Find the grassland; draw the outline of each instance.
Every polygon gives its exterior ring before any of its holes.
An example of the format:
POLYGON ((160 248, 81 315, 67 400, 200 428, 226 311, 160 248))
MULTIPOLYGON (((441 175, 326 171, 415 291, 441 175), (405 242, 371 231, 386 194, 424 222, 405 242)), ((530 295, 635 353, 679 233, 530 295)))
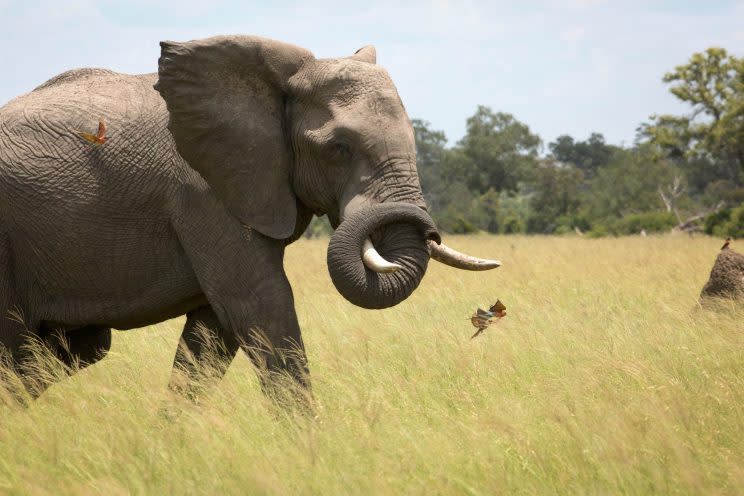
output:
POLYGON ((417 293, 396 308, 370 312, 351 306, 334 291, 324 266, 326 240, 297 242, 286 257, 310 360, 319 417, 316 421, 275 412, 263 397, 247 359, 240 355, 214 393, 197 406, 166 393, 172 358, 183 321, 178 319, 145 329, 115 333, 112 353, 102 362, 57 385, 27 409, 0 404, 0 494, 742 494, 744 472, 744 310, 725 304, 717 311, 701 309, 696 302, 720 245, 720 239, 677 237, 598 239, 475 236, 449 239, 451 245, 479 255, 501 257, 505 266, 489 273, 465 273, 433 263, 417 293), (508 316, 472 342, 468 315, 499 297, 508 306, 508 316))

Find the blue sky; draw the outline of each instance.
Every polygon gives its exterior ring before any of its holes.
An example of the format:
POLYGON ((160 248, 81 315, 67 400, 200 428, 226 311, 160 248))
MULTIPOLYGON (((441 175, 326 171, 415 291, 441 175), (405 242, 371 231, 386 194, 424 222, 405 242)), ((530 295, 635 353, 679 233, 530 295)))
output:
POLYGON ((268 2, 204 0, 157 2, 141 0, 63 0, 21 1, 0 0, 0 105, 58 73, 74 67, 103 67, 130 73, 153 72, 157 67, 160 39, 187 40, 218 34, 255 34, 290 42, 312 50, 318 57, 347 56, 363 45, 375 44, 379 62, 390 72, 410 116, 427 120, 454 142, 464 134, 465 120, 481 104, 514 114, 547 142, 564 133, 584 140, 592 131, 602 132, 610 143, 632 143, 636 127, 652 113, 681 113, 687 109, 675 101, 661 81, 662 75, 697 51, 720 45, 738 56, 744 55, 744 0, 671 1, 603 0, 483 1, 469 0, 356 2, 352 0, 268 2))

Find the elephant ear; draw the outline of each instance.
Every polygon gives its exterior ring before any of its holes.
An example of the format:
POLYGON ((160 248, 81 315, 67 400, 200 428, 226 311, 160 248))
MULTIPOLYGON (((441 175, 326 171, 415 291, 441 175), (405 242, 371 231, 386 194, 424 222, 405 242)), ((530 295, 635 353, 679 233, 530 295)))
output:
POLYGON ((243 223, 268 236, 278 239, 288 238, 294 231, 297 216, 296 199, 291 187, 290 174, 292 154, 285 132, 285 104, 289 79, 305 62, 314 58, 310 52, 301 48, 264 38, 243 36, 222 36, 182 43, 162 42, 155 88, 165 100, 169 113, 168 127, 174 138, 178 151, 191 167, 198 171, 233 215, 243 223))
POLYGON ((368 45, 357 50, 353 55, 349 57, 350 59, 373 64, 376 64, 376 50, 374 46, 368 45))

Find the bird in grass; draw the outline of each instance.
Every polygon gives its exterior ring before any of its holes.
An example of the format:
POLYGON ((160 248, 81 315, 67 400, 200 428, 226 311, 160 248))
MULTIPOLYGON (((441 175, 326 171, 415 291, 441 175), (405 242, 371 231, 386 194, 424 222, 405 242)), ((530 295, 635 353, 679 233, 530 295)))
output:
POLYGON ((99 123, 98 131, 96 135, 83 131, 73 129, 73 131, 80 135, 84 139, 89 142, 96 145, 102 145, 109 139, 105 136, 106 132, 106 126, 104 121, 100 118, 99 123))
POLYGON ((729 249, 729 246, 732 240, 731 237, 727 237, 725 241, 723 247, 722 245, 721 250, 724 250, 729 249))
POLYGON ((472 339, 480 334, 493 323, 497 320, 506 316, 506 306, 498 299, 495 304, 490 307, 487 311, 480 308, 479 307, 470 319, 472 325, 478 329, 476 332, 471 338, 472 339))

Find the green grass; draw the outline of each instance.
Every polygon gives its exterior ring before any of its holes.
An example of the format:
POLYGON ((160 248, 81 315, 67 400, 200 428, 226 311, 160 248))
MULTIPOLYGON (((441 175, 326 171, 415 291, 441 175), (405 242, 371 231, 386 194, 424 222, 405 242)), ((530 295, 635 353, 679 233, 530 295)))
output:
POLYGON ((291 247, 286 259, 310 361, 319 418, 315 421, 276 412, 264 398, 248 361, 241 353, 216 391, 198 406, 171 396, 166 389, 182 319, 139 330, 115 333, 112 352, 104 361, 55 386, 27 409, 0 404, 0 494, 642 494, 742 494, 744 473, 744 310, 723 303, 717 312, 701 309, 696 301, 720 246, 720 239, 673 236, 586 240, 575 237, 449 237, 450 244, 478 255, 502 258, 504 267, 487 273, 465 273, 433 263, 417 293, 396 308, 370 312, 348 305, 332 287, 325 266, 326 241, 300 241, 291 247), (491 304, 498 297, 508 306, 508 316, 475 340, 468 319, 475 307, 491 304))

